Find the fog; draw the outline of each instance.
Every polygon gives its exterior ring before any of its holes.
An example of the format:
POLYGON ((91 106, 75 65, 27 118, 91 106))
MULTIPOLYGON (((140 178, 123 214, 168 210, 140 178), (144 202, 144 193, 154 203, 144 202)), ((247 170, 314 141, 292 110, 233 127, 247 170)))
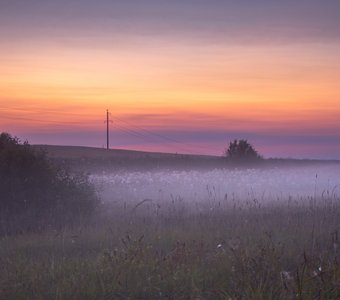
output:
POLYGON ((96 184, 104 202, 135 201, 141 201, 148 199, 160 204, 169 201, 179 200, 188 203, 217 202, 221 201, 239 203, 255 200, 258 203, 263 204, 292 201, 309 201, 313 199, 334 199, 340 195, 340 164, 325 163, 304 166, 292 167, 253 168, 245 169, 217 169, 200 171, 196 170, 171 170, 103 172, 91 175, 90 179, 96 184))

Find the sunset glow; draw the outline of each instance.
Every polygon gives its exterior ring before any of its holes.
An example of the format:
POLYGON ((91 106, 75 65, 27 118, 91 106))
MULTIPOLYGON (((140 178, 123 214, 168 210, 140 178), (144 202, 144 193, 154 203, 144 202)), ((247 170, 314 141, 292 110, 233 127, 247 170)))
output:
POLYGON ((134 1, 124 4, 120 1, 49 1, 31 0, 30 5, 25 1, 3 1, 0 5, 0 128, 32 143, 81 145, 101 147, 105 144, 105 112, 108 108, 112 115, 111 134, 112 148, 121 148, 156 151, 197 153, 221 155, 229 140, 236 138, 246 138, 267 157, 340 158, 340 18, 340 3, 336 1, 284 1, 276 4, 261 0, 239 4, 234 1, 170 1, 166 2, 148 0, 134 1), (143 137, 143 129, 154 134, 153 138, 143 137), (169 139, 167 143, 155 135, 169 139))

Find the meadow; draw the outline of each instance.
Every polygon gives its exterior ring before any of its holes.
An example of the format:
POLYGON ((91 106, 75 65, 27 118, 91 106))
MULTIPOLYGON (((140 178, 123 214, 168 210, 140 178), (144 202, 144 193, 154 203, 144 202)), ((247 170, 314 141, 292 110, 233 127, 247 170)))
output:
POLYGON ((318 164, 301 167, 244 169, 181 170, 129 171, 91 173, 90 178, 97 188, 103 202, 93 218, 80 220, 78 224, 57 229, 44 228, 36 232, 0 237, 0 299, 340 299, 339 237, 340 221, 340 165, 318 164))

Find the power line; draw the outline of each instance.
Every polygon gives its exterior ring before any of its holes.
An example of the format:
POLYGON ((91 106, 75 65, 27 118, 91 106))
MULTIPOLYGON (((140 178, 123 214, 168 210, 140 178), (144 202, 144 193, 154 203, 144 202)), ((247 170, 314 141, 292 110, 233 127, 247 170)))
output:
POLYGON ((180 149, 181 151, 188 152, 195 154, 202 154, 198 152, 193 150, 192 147, 180 142, 175 142, 172 140, 157 134, 153 134, 149 131, 148 134, 143 133, 143 130, 137 131, 135 130, 115 122, 115 126, 121 130, 128 134, 130 134, 143 140, 148 142, 153 141, 154 143, 156 137, 158 141, 160 137, 167 139, 162 141, 162 143, 164 143, 169 147, 174 148, 172 149, 176 150, 180 149))
POLYGON ((137 132, 131 130, 125 127, 120 126, 122 125, 115 124, 115 128, 116 127, 120 129, 120 131, 133 136, 148 142, 151 141, 145 137, 146 136, 140 134, 137 132))
MULTIPOLYGON (((166 136, 158 134, 159 133, 152 132, 143 128, 132 124, 126 121, 114 116, 113 118, 117 120, 135 128, 147 134, 158 138, 159 139, 165 140, 168 144, 170 142, 178 145, 183 148, 181 149, 187 148, 186 150, 187 152, 189 148, 192 153, 192 148, 196 148, 197 146, 198 145, 187 143, 188 142, 183 142, 166 136)), ((204 148, 208 150, 212 150, 203 145, 198 146, 201 148, 204 148)))
MULTIPOLYGON (((179 149, 182 151, 197 154, 202 154, 197 151, 193 150, 198 148, 203 149, 212 150, 204 145, 200 145, 198 146, 187 142, 183 142, 173 138, 154 132, 133 124, 122 119, 116 116, 112 116, 108 109, 106 111, 106 148, 109 149, 110 147, 110 128, 109 123, 113 121, 110 118, 115 120, 115 126, 125 133, 133 136, 148 142, 162 141, 162 143, 175 150, 179 149)), ((83 121, 70 121, 64 122, 51 120, 47 120, 35 118, 12 116, 6 115, 1 117, 3 118, 1 119, 28 121, 43 124, 53 124, 62 126, 69 125, 79 125, 86 124, 85 120, 83 121)), ((70 112, 66 112, 67 115, 80 116, 86 116, 75 113, 70 112)), ((11 110, 18 111, 25 111, 29 112, 29 110, 15 108, 11 110)), ((6 108, 0 108, 0 111, 6 111, 6 108)), ((54 112, 52 109, 50 112, 54 112)))
POLYGON ((107 131, 107 149, 109 149, 109 110, 107 110, 106 117, 107 131))
POLYGON ((113 121, 110 120, 110 116, 111 114, 107 108, 106 113, 106 122, 105 120, 106 126, 106 137, 107 145, 107 149, 110 149, 110 136, 109 132, 110 126, 109 128, 109 123, 113 121))

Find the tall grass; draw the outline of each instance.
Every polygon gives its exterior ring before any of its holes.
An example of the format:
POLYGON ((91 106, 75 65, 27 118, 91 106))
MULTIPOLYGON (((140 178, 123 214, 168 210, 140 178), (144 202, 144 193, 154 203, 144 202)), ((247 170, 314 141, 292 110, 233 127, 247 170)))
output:
POLYGON ((256 201, 240 206, 227 201, 202 204, 189 204, 179 198, 160 204, 151 200, 137 203, 126 202, 104 205, 96 220, 83 223, 76 227, 0 238, 0 299, 340 299, 340 276, 338 238, 340 223, 340 199, 333 198, 307 202, 288 201, 284 203, 262 206, 256 201))

